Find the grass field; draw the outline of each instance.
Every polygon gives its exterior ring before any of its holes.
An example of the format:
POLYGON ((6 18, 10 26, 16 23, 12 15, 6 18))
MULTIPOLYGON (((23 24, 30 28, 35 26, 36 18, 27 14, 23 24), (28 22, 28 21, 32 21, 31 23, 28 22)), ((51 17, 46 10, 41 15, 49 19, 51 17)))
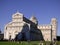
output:
MULTIPOLYGON (((28 42, 24 41, 18 42, 11 42, 7 41, 9 42, 4 42, 0 41, 0 45, 40 45, 41 42, 42 44, 42 42, 38 41, 32 41, 28 42)), ((45 44, 50 45, 50 42, 43 42, 43 43, 43 45, 47 45, 45 44)), ((60 42, 57 42, 57 45, 60 45, 60 42)))
POLYGON ((0 45, 38 45, 40 43, 35 41, 33 42, 29 42, 23 41, 21 42, 0 42, 0 45))

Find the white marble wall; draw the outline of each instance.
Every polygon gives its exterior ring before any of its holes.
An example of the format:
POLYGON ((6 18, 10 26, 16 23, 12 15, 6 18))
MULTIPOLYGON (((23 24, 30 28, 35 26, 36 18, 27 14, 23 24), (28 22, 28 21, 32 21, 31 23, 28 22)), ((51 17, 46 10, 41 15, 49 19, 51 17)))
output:
MULTIPOLYGON (((18 12, 14 14, 13 13, 12 20, 12 21, 5 25, 4 32, 4 39, 7 39, 8 41, 10 35, 12 40, 13 39, 14 39, 18 33, 22 31, 24 24, 28 24, 29 26, 29 30, 30 28, 30 24, 27 23, 23 21, 23 14, 22 14, 18 12)), ((45 41, 51 41, 51 28, 52 30, 53 32, 52 33, 53 38, 52 36, 53 40, 55 38, 56 40, 56 36, 57 32, 56 34, 57 30, 57 26, 56 22, 57 24, 56 19, 52 19, 51 24, 43 25, 38 25, 37 28, 40 29, 41 33, 42 32, 43 37, 45 41), (51 27, 51 26, 52 26, 53 27, 51 27)), ((36 23, 37 25, 38 23, 38 21, 34 19, 34 21, 33 20, 33 18, 30 20, 36 23)))

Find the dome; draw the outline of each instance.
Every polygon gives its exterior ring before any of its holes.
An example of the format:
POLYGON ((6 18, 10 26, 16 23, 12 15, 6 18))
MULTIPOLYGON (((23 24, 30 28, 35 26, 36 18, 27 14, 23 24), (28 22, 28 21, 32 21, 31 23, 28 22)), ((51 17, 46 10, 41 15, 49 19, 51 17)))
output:
POLYGON ((38 22, 35 16, 32 16, 30 19, 33 23, 38 24, 38 22))
POLYGON ((36 20, 36 17, 33 16, 29 19, 32 20, 36 20))

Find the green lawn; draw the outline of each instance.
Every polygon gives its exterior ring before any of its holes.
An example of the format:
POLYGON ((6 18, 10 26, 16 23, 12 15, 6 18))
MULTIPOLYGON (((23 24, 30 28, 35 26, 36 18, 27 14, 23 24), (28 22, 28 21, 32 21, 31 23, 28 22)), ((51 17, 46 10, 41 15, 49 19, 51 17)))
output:
MULTIPOLYGON (((18 42, 8 42, 10 41, 6 42, 1 42, 0 40, 0 45, 40 45, 41 42, 42 44, 42 42, 38 41, 32 41, 28 42, 24 41, 18 42)), ((50 45, 50 42, 43 42, 43 43, 45 45, 45 44, 50 45)), ((60 45, 60 42, 57 42, 58 45, 60 45)))
POLYGON ((24 41, 20 42, 0 42, 0 45, 38 45, 39 42, 33 41, 35 42, 29 42, 24 41))

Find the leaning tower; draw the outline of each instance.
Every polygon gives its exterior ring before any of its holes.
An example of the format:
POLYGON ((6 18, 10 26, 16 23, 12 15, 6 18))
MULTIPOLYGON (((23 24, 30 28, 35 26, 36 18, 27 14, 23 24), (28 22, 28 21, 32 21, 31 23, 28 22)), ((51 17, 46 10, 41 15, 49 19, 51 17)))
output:
POLYGON ((51 20, 51 24, 52 34, 52 40, 56 39, 57 33, 57 22, 56 18, 52 18, 51 20))

